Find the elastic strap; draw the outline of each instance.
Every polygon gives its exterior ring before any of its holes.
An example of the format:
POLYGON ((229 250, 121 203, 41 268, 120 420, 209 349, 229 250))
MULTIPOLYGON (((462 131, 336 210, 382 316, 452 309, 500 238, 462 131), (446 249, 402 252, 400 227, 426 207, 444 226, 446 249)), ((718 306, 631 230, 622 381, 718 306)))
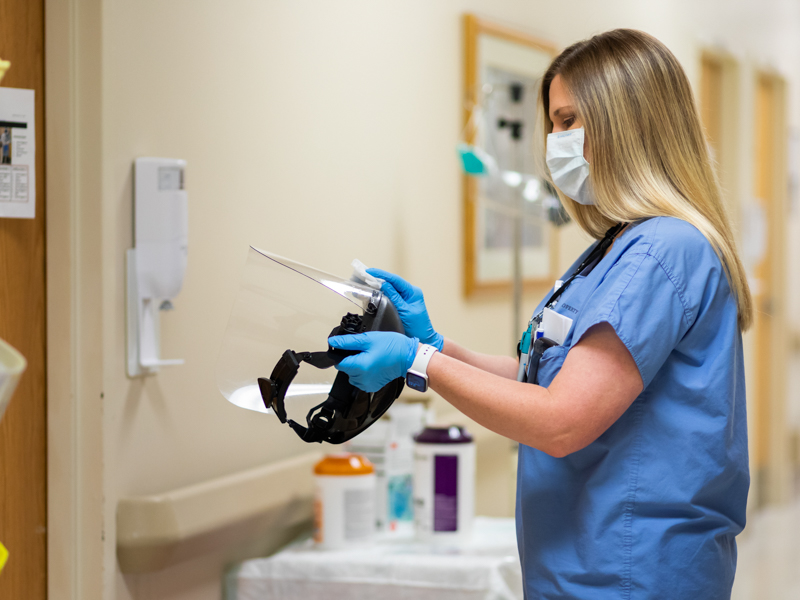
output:
POLYGON ((258 378, 258 384, 265 407, 274 411, 282 423, 287 423, 287 415, 284 403, 285 396, 289 386, 298 372, 301 363, 305 362, 319 369, 326 369, 336 365, 346 357, 354 353, 353 351, 345 351, 333 349, 319 352, 296 352, 289 349, 285 351, 274 368, 269 378, 258 378))

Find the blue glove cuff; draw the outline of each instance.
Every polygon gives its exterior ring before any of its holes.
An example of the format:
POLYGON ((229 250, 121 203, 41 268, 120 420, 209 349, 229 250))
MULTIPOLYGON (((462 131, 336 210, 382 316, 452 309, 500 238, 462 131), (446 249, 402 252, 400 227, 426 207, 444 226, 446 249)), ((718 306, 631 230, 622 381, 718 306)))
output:
POLYGON ((407 372, 411 367, 416 357, 420 343, 420 339, 413 337, 409 339, 409 354, 406 361, 406 365, 403 365, 402 377, 406 376, 407 372))
POLYGON ((427 340, 422 342, 422 343, 430 345, 436 348, 439 352, 443 352, 443 347, 444 337, 437 332, 433 332, 435 333, 427 340))

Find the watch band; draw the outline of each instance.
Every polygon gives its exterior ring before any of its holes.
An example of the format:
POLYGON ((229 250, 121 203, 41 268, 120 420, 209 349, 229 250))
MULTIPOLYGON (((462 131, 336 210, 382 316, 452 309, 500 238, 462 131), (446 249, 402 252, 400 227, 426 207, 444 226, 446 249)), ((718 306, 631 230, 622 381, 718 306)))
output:
POLYGON ((416 354, 413 362, 406 375, 406 382, 411 388, 421 392, 427 391, 428 384, 427 367, 434 353, 438 352, 437 348, 433 346, 425 344, 421 344, 416 354))
POLYGON ((421 344, 418 350, 414 360, 409 370, 418 373, 418 374, 427 376, 427 367, 434 353, 439 351, 437 348, 431 345, 421 344))

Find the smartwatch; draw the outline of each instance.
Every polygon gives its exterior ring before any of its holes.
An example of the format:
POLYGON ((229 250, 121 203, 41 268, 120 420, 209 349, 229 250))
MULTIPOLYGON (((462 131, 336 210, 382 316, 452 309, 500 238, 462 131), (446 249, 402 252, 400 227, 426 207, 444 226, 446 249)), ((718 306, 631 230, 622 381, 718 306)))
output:
POLYGON ((439 350, 433 346, 425 344, 421 344, 413 362, 406 375, 406 384, 412 389, 421 392, 426 392, 428 387, 427 367, 432 355, 439 350))

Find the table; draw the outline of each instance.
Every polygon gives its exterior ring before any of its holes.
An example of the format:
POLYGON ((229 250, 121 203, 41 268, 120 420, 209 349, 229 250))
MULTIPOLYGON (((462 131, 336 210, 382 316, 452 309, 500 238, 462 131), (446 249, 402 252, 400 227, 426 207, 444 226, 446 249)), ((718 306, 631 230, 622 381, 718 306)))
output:
POLYGON ((234 567, 226 576, 225 600, 375 600, 522 600, 522 580, 513 519, 477 517, 470 541, 456 546, 440 546, 418 542, 411 539, 381 539, 371 546, 360 549, 325 551, 314 548, 312 541, 307 539, 293 544, 274 556, 246 561, 234 567))

